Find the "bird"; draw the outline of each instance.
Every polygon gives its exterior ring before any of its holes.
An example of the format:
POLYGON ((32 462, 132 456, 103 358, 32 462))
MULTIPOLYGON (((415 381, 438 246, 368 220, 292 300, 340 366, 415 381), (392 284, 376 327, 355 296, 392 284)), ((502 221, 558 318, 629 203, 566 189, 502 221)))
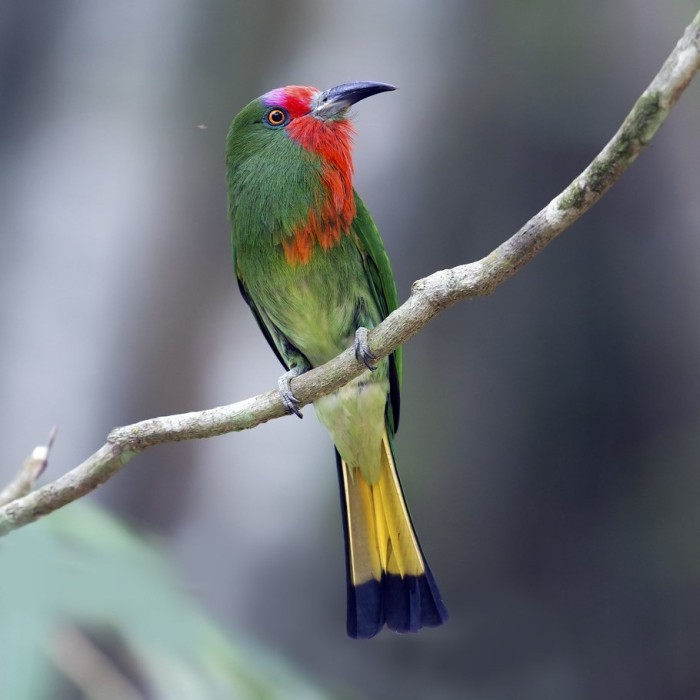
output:
POLYGON ((407 509, 395 463, 394 438, 398 427, 402 368, 402 348, 377 362, 369 347, 366 335, 398 306, 398 294, 389 259, 375 223, 353 186, 353 126, 349 108, 365 98, 396 89, 390 84, 368 81, 342 83, 325 91, 308 86, 292 85, 271 90, 248 104, 233 118, 226 139, 226 173, 234 268, 240 290, 266 340, 286 370, 277 382, 287 412, 301 417, 291 380, 351 347, 367 369, 341 389, 314 401, 315 413, 334 443, 340 488, 347 577, 347 634, 354 638, 372 638, 385 627, 402 634, 443 624, 449 615, 421 548, 407 509))

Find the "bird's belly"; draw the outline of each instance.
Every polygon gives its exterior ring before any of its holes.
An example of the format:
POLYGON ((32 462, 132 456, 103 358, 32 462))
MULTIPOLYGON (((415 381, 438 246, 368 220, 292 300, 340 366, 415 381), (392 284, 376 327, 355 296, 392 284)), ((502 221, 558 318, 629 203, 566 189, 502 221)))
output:
POLYGON ((348 294, 343 294, 314 286, 303 280, 282 290, 278 303, 267 309, 272 321, 304 355, 312 366, 320 366, 353 344, 355 328, 353 321, 355 313, 356 299, 348 294))
MULTIPOLYGON (((384 358, 372 373, 368 370, 337 391, 316 401, 314 405, 319 420, 329 432, 336 447, 343 458, 351 467, 360 468, 371 484, 379 479, 385 407, 389 390, 388 361, 384 358)), ((285 302, 270 315, 273 322, 305 356, 313 366, 319 366, 353 345, 357 321, 358 294, 356 289, 346 287, 332 291, 325 289, 319 293, 318 288, 301 281, 284 290, 285 302)))

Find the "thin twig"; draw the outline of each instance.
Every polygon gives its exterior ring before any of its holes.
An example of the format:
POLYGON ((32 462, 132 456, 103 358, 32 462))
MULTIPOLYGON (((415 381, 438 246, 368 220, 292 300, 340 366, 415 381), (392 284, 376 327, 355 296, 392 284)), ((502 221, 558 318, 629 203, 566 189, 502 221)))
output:
MULTIPOLYGON (((410 298, 367 335, 373 354, 381 359, 422 329, 440 312, 460 301, 491 294, 499 285, 512 276, 594 205, 621 176, 651 140, 700 67, 700 16, 699 12, 658 73, 636 103, 612 139, 575 180, 510 238, 484 258, 476 262, 437 272, 413 284, 410 298)), ((113 430, 102 447, 80 465, 53 482, 0 508, 0 536, 32 522, 93 490, 118 471, 139 452, 157 444, 199 438, 205 438, 250 428, 285 414, 285 408, 278 391, 274 390, 234 404, 202 411, 151 419, 113 430)), ((326 364, 293 380, 293 389, 301 407, 341 387, 366 369, 348 349, 326 364)))
POLYGON ((33 488, 35 483, 45 470, 48 464, 48 458, 56 436, 57 430, 55 426, 50 432, 46 446, 38 446, 34 448, 32 452, 25 460, 17 474, 13 479, 0 493, 0 505, 5 505, 29 493, 33 488))

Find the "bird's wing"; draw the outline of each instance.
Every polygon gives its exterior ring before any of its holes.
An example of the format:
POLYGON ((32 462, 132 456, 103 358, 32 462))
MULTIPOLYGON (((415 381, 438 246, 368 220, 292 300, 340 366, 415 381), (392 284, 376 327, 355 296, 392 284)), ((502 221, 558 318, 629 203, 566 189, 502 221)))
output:
MULTIPOLYGON (((383 319, 398 307, 398 294, 389 259, 379 232, 367 209, 359 196, 355 192, 356 214, 352 226, 371 286, 375 300, 383 319)), ((387 406, 387 415, 393 434, 397 430, 399 421, 400 395, 402 376, 402 348, 398 347, 389 357, 390 402, 387 406)))

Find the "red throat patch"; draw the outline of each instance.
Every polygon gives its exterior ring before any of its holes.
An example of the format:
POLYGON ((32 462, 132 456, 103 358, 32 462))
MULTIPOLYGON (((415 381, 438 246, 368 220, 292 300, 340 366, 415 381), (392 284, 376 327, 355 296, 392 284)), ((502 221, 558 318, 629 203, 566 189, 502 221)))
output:
POLYGON ((288 136, 305 149, 319 156, 322 162, 322 192, 314 206, 310 207, 306 220, 296 227, 291 238, 283 242, 285 257, 290 264, 308 264, 316 244, 327 250, 338 244, 343 233, 347 233, 356 214, 352 181, 353 171, 352 154, 352 138, 354 133, 352 125, 348 120, 320 120, 310 114, 312 100, 319 93, 315 88, 291 86, 265 95, 265 101, 269 104, 274 101, 287 109, 292 119, 286 129, 288 136))
POLYGON ((323 164, 321 175, 323 193, 314 207, 309 208, 307 221, 295 228, 293 237, 283 243, 286 259, 290 264, 305 264, 309 262, 315 243, 327 250, 339 243, 342 234, 348 231, 356 212, 352 185, 353 167, 351 153, 353 129, 349 121, 333 121, 325 122, 309 115, 291 121, 287 129, 289 136, 302 146, 320 156, 323 164))

